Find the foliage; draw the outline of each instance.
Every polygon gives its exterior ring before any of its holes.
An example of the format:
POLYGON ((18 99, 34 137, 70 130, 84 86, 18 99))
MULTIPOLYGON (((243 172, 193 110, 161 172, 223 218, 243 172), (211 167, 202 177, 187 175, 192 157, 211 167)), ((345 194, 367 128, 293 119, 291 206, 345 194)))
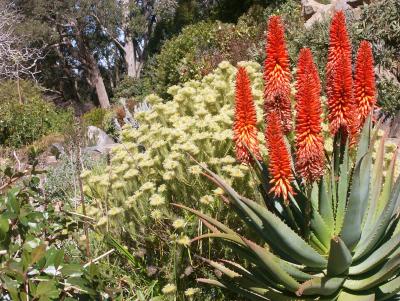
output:
MULTIPOLYGON (((71 200, 76 200, 79 193, 79 184, 76 177, 75 153, 70 151, 68 153, 62 154, 58 161, 58 164, 48 169, 44 186, 44 189, 48 197, 53 200, 62 200, 65 206, 72 206, 77 205, 71 200)), ((97 170, 102 170, 106 163, 104 157, 96 158, 86 154, 83 154, 82 159, 82 163, 85 168, 94 172, 97 170)))
POLYGON ((392 81, 386 79, 379 82, 378 87, 379 96, 380 104, 384 113, 392 117, 394 117, 400 110, 400 96, 399 92, 400 88, 398 83, 395 83, 392 79, 392 81))
POLYGON ((114 100, 122 98, 129 98, 133 97, 136 99, 143 100, 143 97, 152 93, 151 76, 147 74, 147 70, 143 70, 144 75, 141 78, 137 79, 127 77, 120 81, 116 87, 113 92, 114 96, 114 100))
MULTIPOLYGON (((229 24, 218 22, 202 22, 185 27, 180 35, 167 41, 163 46, 159 54, 155 57, 155 62, 151 69, 155 77, 153 81, 156 85, 155 92, 163 95, 164 92, 169 86, 195 79, 199 79, 213 71, 221 61, 227 60, 234 64, 254 57, 254 52, 262 35, 264 29, 259 26, 255 27, 252 23, 248 22, 243 19, 236 25, 229 24)), ((251 12, 260 10, 262 8, 258 6, 252 9, 251 12)))
POLYGON ((57 132, 61 133, 67 130, 72 123, 73 115, 71 110, 59 110, 51 103, 44 100, 38 89, 28 82, 23 82, 21 90, 24 99, 24 103, 19 103, 16 88, 16 83, 12 81, 2 82, 0 89, 0 101, 1 105, 0 110, 0 144, 7 146, 18 147, 29 144, 47 134, 57 132))
POLYGON ((14 300, 25 300, 29 299, 42 300, 58 300, 66 298, 98 300, 100 293, 95 283, 99 274, 96 265, 91 265, 84 270, 79 262, 70 262, 65 259, 65 247, 69 242, 65 240, 78 225, 59 211, 63 207, 58 203, 49 203, 40 190, 39 185, 40 181, 34 165, 32 172, 32 176, 18 171, 9 166, 2 166, 2 182, 8 183, 23 177, 23 183, 5 186, 1 187, 0 202, 0 244, 2 256, 0 262, 1 267, 0 278, 2 296, 14 300))
MULTIPOLYGON (((176 295, 182 299, 185 290, 194 285, 190 261, 186 247, 189 243, 188 237, 204 230, 203 226, 177 214, 170 206, 170 202, 180 202, 187 205, 200 203, 204 211, 218 213, 233 225, 234 221, 219 200, 219 189, 210 194, 211 184, 199 175, 199 168, 186 157, 187 152, 199 160, 216 167, 234 186, 248 187, 253 181, 247 167, 236 163, 232 146, 233 82, 236 68, 224 61, 216 70, 200 81, 191 81, 181 86, 173 86, 168 91, 174 99, 166 103, 160 98, 154 95, 148 96, 146 100, 152 105, 152 110, 134 115, 141 125, 138 130, 126 126, 121 135, 123 144, 113 149, 111 163, 100 175, 86 172, 82 175, 86 184, 84 188, 93 203, 87 212, 98 221, 97 226, 102 233, 110 233, 135 253, 144 253, 143 265, 157 272, 154 276, 143 276, 148 279, 158 278, 158 294, 164 285, 171 283, 177 287, 176 295)), ((253 89, 256 96, 258 116, 261 116, 262 89, 260 67, 257 63, 245 63, 253 81, 253 89)), ((202 245, 202 253, 207 254, 208 246, 202 245)), ((135 276, 132 281, 140 282, 135 276)))
POLYGON ((82 116, 84 124, 87 126, 95 126, 99 128, 104 130, 107 126, 107 123, 111 122, 110 121, 110 112, 108 109, 100 108, 93 108, 82 116))

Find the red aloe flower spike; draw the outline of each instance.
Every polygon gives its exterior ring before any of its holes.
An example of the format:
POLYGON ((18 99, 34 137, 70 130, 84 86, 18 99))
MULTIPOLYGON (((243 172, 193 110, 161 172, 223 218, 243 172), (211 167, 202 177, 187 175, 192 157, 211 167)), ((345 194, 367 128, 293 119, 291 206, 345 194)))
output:
POLYGON ((376 102, 376 89, 375 84, 374 61, 372 52, 372 48, 370 43, 366 41, 362 41, 357 54, 355 70, 354 88, 354 92, 355 104, 358 110, 360 118, 360 123, 358 129, 362 127, 367 117, 370 113, 374 106, 376 102))
POLYGON ((324 149, 321 123, 322 119, 321 116, 322 112, 320 99, 321 87, 319 75, 313 60, 311 49, 305 48, 300 51, 297 70, 296 95, 296 108, 297 112, 296 121, 296 169, 298 173, 303 179, 305 183, 310 183, 319 179, 324 174, 324 149))
POLYGON ((291 129, 291 114, 290 87, 290 82, 291 76, 289 68, 289 58, 284 35, 284 27, 280 17, 278 16, 273 16, 269 18, 268 26, 268 30, 266 42, 266 58, 264 66, 264 74, 265 88, 264 92, 265 106, 264 105, 265 115, 272 111, 277 113, 285 133, 288 133, 291 129))
POLYGON ((335 13, 332 22, 330 30, 330 43, 328 52, 327 75, 327 90, 329 113, 328 118, 330 122, 330 130, 333 135, 342 127, 347 135, 351 135, 354 131, 355 122, 356 117, 354 109, 353 88, 351 57, 351 46, 347 32, 344 13, 340 11, 335 13))
POLYGON ((290 183, 294 178, 292 172, 290 155, 284 139, 278 115, 274 112, 270 112, 267 116, 266 136, 266 140, 269 153, 269 163, 270 183, 272 186, 269 193, 274 193, 275 197, 282 196, 285 204, 288 204, 288 194, 294 194, 293 189, 290 183))
POLYGON ((238 160, 244 163, 250 163, 253 159, 249 151, 255 156, 257 160, 261 160, 257 136, 258 131, 256 126, 257 122, 255 106, 254 104, 249 77, 244 67, 239 67, 236 77, 236 82, 235 113, 233 130, 234 132, 234 139, 236 147, 236 156, 238 160))

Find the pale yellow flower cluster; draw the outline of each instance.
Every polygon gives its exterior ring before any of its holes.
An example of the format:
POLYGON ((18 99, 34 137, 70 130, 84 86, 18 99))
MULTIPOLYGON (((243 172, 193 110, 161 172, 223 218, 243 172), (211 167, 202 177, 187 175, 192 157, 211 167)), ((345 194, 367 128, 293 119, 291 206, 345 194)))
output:
MULTIPOLYGON (((97 200, 96 207, 103 208, 107 206, 97 204, 108 200, 108 213, 103 210, 89 211, 99 218, 107 215, 109 219, 117 219, 123 224, 122 211, 126 210, 157 220, 171 216, 168 212, 170 202, 178 200, 189 205, 198 202, 209 205, 215 202, 214 198, 223 193, 202 176, 202 169, 192 158, 207 165, 233 185, 241 185, 240 190, 246 191, 250 181, 249 168, 236 162, 234 154, 232 123, 233 123, 236 68, 227 62, 222 62, 216 70, 199 81, 190 81, 180 86, 173 86, 167 89, 173 100, 166 101, 156 95, 149 95, 145 101, 152 106, 150 110, 136 113, 134 117, 140 125, 138 130, 126 125, 121 134, 122 144, 115 147, 112 151, 111 164, 100 175, 85 171, 81 175, 85 183, 85 193, 97 200), (204 196, 204 187, 215 189, 214 196, 204 196)), ((251 79, 260 128, 262 124, 263 83, 260 64, 252 62, 242 62, 238 65, 245 66, 251 79)), ((264 134, 260 132, 261 151, 266 152, 264 145, 264 134)))

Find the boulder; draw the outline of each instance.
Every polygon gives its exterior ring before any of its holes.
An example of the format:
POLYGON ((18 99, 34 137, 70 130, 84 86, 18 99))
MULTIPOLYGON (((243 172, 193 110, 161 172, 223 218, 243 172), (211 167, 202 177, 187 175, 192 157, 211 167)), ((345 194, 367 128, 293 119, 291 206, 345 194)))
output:
POLYGON ((54 143, 50 146, 49 150, 52 155, 56 157, 56 159, 59 159, 61 155, 65 154, 65 150, 63 145, 60 143, 54 143))
POLYGON ((302 8, 302 13, 305 19, 306 20, 310 19, 313 15, 322 9, 327 5, 325 5, 314 0, 301 0, 302 8))
POLYGON ((109 136, 102 130, 101 129, 94 126, 88 126, 87 131, 87 136, 86 134, 87 140, 87 146, 90 147, 103 147, 114 144, 115 143, 113 139, 109 136))

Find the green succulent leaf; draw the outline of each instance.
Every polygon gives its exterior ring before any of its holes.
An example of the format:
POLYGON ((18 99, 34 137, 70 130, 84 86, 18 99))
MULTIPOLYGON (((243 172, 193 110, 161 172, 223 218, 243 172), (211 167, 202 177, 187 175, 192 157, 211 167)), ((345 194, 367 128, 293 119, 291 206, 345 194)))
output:
POLYGON ((340 236, 350 250, 353 250, 361 238, 362 224, 363 218, 368 205, 369 188, 370 180, 370 170, 372 162, 371 152, 368 152, 359 162, 356 166, 353 176, 352 181, 351 189, 350 193, 343 226, 341 231, 340 236))
POLYGON ((368 277, 361 279, 357 280, 353 280, 349 279, 345 281, 344 286, 345 288, 350 289, 354 291, 361 291, 369 289, 379 285, 392 277, 398 273, 400 262, 400 254, 388 260, 388 262, 372 275, 368 277))
MULTIPOLYGON (((336 208, 335 229, 335 234, 339 234, 343 225, 345 216, 346 208, 347 197, 349 182, 349 171, 350 173, 349 164, 349 145, 347 142, 343 157, 343 161, 340 167, 340 171, 337 188, 337 204, 336 208)), ((332 179, 335 181, 335 178, 332 179)))
POLYGON ((371 235, 367 236, 362 241, 361 239, 355 250, 355 253, 353 257, 355 261, 360 259, 365 255, 369 253, 380 239, 381 239, 387 228, 390 223, 391 219, 396 207, 400 193, 400 176, 396 182, 389 201, 383 211, 380 215, 378 219, 375 223, 371 231, 371 235))
POLYGON ((332 205, 332 197, 329 195, 328 190, 328 177, 325 175, 320 182, 319 195, 319 210, 320 214, 332 235, 334 228, 334 215, 332 205))
POLYGON ((364 295, 357 295, 349 292, 343 291, 339 294, 337 301, 375 301, 375 296, 374 294, 364 295))
POLYGON ((340 237, 336 237, 331 239, 329 256, 328 259, 327 276, 334 277, 340 275, 346 272, 350 266, 352 262, 352 257, 351 253, 344 242, 340 237))
POLYGON ((296 293, 299 296, 306 295, 310 295, 327 296, 334 295, 341 287, 346 278, 342 277, 317 277, 305 282, 301 285, 296 293))
POLYGON ((376 250, 363 261, 360 263, 350 268, 349 273, 351 275, 358 275, 369 271, 374 268, 385 260, 395 250, 399 248, 400 244, 400 233, 398 233, 388 241, 376 250))
POLYGON ((262 219, 263 225, 266 233, 272 234, 280 240, 275 243, 278 243, 283 251, 295 259, 300 263, 312 267, 319 268, 326 267, 327 261, 310 246, 281 220, 265 208, 250 200, 242 198, 242 200, 262 219))
POLYGON ((264 267, 274 279, 286 287, 289 291, 293 292, 297 291, 299 287, 299 283, 284 270, 279 264, 279 259, 267 250, 268 249, 263 248, 256 244, 246 239, 243 239, 244 241, 254 253, 262 262, 264 265, 264 267))
POLYGON ((376 301, 386 300, 392 297, 397 294, 400 290, 400 275, 392 280, 382 285, 378 288, 377 297, 376 301))
POLYGON ((220 222, 199 211, 185 206, 180 204, 172 204, 173 206, 184 209, 192 213, 205 220, 220 230, 226 233, 235 234, 236 234, 234 231, 220 222))
POLYGON ((362 130, 361 133, 357 148, 356 163, 357 164, 365 156, 368 151, 370 147, 371 135, 371 117, 369 116, 365 122, 362 130))
POLYGON ((329 228, 325 222, 324 221, 322 217, 317 210, 313 210, 312 212, 311 223, 311 228, 320 242, 322 243, 326 250, 329 246, 330 240, 332 234, 329 228))
POLYGON ((379 144, 372 174, 372 182, 370 200, 368 206, 367 215, 364 221, 363 229, 362 233, 361 240, 365 239, 365 237, 369 235, 371 229, 372 229, 375 219, 378 203, 379 197, 382 189, 383 173, 383 169, 385 145, 385 140, 386 139, 382 138, 379 144))

